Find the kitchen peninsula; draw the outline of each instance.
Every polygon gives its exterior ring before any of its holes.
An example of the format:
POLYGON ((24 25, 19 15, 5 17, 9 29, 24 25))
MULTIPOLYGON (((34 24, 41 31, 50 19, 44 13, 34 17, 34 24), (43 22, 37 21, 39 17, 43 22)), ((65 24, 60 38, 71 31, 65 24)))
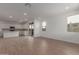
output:
POLYGON ((3 29, 3 38, 14 37, 19 37, 21 35, 28 35, 28 29, 17 29, 13 30, 7 29, 3 29))

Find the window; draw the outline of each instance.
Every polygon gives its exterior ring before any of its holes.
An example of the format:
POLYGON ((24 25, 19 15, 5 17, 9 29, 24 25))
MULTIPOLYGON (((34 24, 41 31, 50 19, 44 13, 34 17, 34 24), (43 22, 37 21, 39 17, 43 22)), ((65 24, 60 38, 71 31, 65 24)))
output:
POLYGON ((68 31, 71 32, 79 32, 79 15, 73 15, 75 16, 71 16, 67 18, 67 23, 68 31))

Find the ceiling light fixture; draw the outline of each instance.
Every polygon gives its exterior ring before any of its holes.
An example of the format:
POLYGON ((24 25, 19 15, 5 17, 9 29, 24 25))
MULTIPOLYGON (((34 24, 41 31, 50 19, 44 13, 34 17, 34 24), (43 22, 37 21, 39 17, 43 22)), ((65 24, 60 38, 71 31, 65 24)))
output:
POLYGON ((24 15, 27 15, 27 13, 24 13, 24 15))
POLYGON ((67 10, 71 7, 68 6, 66 6, 65 9, 67 10))
POLYGON ((29 3, 25 3, 26 8, 27 7, 31 7, 31 4, 29 3))
POLYGON ((13 16, 9 16, 9 18, 13 18, 13 16))

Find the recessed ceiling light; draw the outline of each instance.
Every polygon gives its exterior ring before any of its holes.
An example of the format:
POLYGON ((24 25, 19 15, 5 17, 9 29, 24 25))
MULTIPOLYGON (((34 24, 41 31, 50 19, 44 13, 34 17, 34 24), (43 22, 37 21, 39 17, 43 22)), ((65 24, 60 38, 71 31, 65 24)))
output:
POLYGON ((13 16, 9 16, 9 18, 13 18, 13 16))
POLYGON ((27 15, 27 13, 24 13, 24 15, 27 15))
POLYGON ((71 7, 68 6, 66 6, 65 9, 67 10, 71 7))

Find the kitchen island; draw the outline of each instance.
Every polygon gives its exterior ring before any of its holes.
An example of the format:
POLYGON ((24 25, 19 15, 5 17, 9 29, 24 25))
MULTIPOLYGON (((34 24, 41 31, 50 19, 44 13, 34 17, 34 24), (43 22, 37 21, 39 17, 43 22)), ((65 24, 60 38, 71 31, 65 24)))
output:
POLYGON ((19 31, 3 31, 3 38, 14 37, 19 37, 19 31))

